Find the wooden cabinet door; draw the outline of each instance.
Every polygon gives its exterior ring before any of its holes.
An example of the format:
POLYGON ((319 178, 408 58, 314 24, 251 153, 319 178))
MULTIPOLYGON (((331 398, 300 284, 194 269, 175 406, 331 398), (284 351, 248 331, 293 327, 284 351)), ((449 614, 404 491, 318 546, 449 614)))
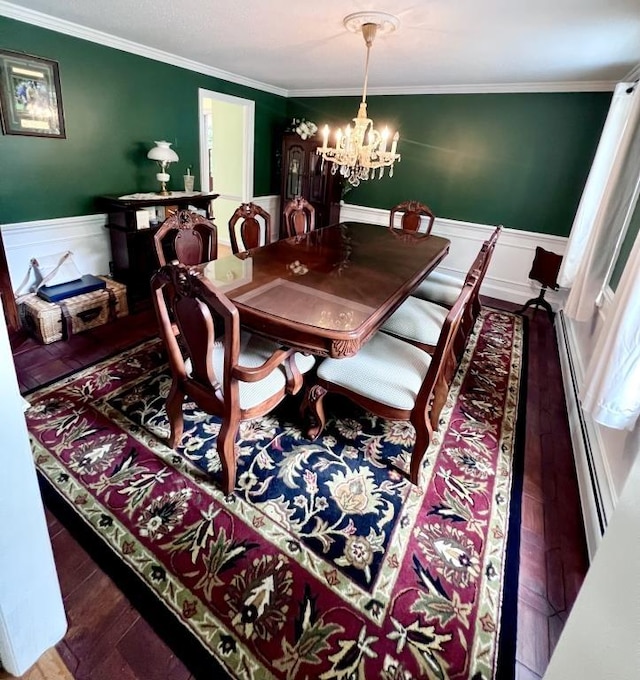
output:
POLYGON ((315 152, 321 141, 317 136, 303 141, 300 136, 294 133, 285 133, 283 139, 281 197, 281 225, 282 223, 282 212, 287 201, 297 196, 302 196, 313 205, 316 212, 316 227, 322 227, 338 221, 341 195, 341 176, 331 173, 331 163, 322 163, 322 158, 315 152))

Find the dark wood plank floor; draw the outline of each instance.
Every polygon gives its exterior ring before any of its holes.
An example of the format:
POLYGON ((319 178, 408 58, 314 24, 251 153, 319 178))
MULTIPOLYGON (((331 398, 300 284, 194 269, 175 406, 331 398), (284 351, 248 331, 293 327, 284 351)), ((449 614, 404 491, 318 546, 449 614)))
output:
MULTIPOLYGON (((587 569, 588 563, 576 478, 572 455, 555 334, 546 314, 530 312, 528 390, 524 488, 522 510, 518 605, 517 680, 535 680, 542 677, 587 569)), ((70 628, 57 649, 76 680, 187 680, 193 676, 51 512, 47 511, 48 523, 70 628)), ((30 339, 15 347, 14 356, 21 391, 29 390, 155 334, 155 319, 148 309, 65 341, 43 346, 30 339)), ((492 306, 512 310, 517 306, 487 299, 492 306)))

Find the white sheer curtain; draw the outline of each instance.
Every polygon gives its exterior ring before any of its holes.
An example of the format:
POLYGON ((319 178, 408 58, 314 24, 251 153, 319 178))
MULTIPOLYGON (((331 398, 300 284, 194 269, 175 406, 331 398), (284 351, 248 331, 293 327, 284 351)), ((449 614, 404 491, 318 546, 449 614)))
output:
POLYGON ((640 175, 640 89, 627 82, 617 86, 598 150, 580 203, 559 277, 560 285, 571 288, 564 311, 568 317, 581 321, 588 321, 592 316, 596 302, 610 270, 610 265, 618 247, 620 235, 624 233, 631 217, 640 175))
POLYGON ((586 373, 585 383, 581 395, 582 406, 598 423, 617 429, 633 430, 640 413, 640 299, 640 235, 638 235, 615 293, 613 308, 608 316, 605 327, 600 334, 586 373))
POLYGON ((577 272, 595 222, 595 217, 611 172, 616 155, 620 146, 621 136, 629 118, 633 92, 629 92, 630 83, 619 83, 616 87, 594 159, 576 214, 558 278, 558 282, 561 286, 569 288, 574 284, 577 272))
MULTIPOLYGON (((576 216, 559 278, 560 285, 571 287, 564 311, 567 316, 578 321, 589 321, 600 302, 636 204, 640 187, 640 87, 630 83, 622 83, 617 86, 593 165, 576 216)), ((615 293, 613 304, 601 329, 588 365, 580 395, 583 410, 591 414, 595 421, 607 427, 633 430, 640 415, 640 268, 640 235, 636 240, 615 293)))

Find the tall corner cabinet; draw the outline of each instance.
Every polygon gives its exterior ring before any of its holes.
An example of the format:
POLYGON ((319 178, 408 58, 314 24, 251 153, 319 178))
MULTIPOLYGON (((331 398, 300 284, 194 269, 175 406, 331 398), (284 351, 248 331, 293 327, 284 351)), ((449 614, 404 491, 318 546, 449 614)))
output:
POLYGON ((305 140, 294 132, 288 132, 283 134, 282 155, 281 200, 280 216, 281 238, 286 235, 283 228, 283 210, 287 202, 296 196, 302 196, 313 205, 316 215, 316 228, 339 222, 342 179, 339 173, 331 174, 332 163, 326 161, 323 168, 322 158, 316 152, 316 148, 322 143, 318 134, 305 140))

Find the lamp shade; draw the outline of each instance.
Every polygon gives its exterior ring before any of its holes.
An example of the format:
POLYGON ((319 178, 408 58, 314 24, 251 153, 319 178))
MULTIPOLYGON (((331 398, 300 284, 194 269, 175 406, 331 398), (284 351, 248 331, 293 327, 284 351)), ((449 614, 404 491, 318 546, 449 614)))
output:
POLYGON ((147 155, 148 158, 155 161, 171 163, 172 162, 177 162, 179 158, 175 151, 170 148, 171 143, 166 141, 155 141, 156 146, 150 149, 147 155))

